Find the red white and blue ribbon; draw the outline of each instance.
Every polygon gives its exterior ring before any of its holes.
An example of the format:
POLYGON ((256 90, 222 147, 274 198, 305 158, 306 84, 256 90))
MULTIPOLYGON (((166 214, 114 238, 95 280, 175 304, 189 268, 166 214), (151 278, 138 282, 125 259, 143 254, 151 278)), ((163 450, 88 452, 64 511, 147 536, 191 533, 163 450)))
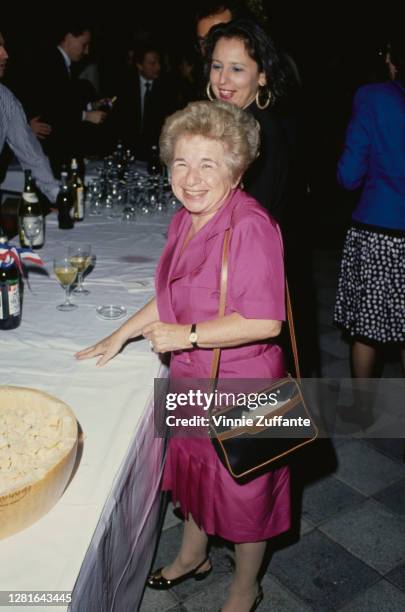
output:
POLYGON ((0 267, 8 267, 15 263, 22 274, 22 262, 29 262, 37 264, 44 265, 44 263, 39 256, 39 255, 28 248, 18 248, 12 245, 6 244, 0 245, 0 267))

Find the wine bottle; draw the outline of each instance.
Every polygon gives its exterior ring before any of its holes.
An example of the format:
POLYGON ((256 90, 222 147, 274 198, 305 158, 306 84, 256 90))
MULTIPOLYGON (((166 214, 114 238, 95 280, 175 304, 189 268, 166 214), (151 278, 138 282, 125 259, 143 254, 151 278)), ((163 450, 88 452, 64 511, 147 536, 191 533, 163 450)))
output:
MULTIPOLYGON (((22 301, 22 282, 20 273, 15 263, 12 259, 9 263, 4 262, 0 262, 0 329, 9 330, 17 328, 21 324, 22 301)), ((0 248, 7 244, 7 238, 4 236, 0 236, 0 248)))
POLYGON ((71 164, 71 175, 69 183, 69 187, 72 192, 73 200, 73 208, 74 220, 79 222, 83 220, 85 215, 84 202, 84 190, 83 183, 80 177, 79 173, 78 164, 76 158, 73 158, 71 164))
POLYGON ((22 247, 31 247, 37 249, 41 248, 44 244, 45 238, 45 221, 41 205, 35 190, 35 185, 30 170, 25 170, 25 180, 24 189, 20 201, 18 211, 18 225, 20 242, 22 247))
POLYGON ((68 174, 66 168, 63 168, 61 174, 61 187, 57 199, 58 217, 59 229, 72 229, 74 225, 73 213, 74 203, 72 195, 72 191, 69 187, 68 182, 68 174))

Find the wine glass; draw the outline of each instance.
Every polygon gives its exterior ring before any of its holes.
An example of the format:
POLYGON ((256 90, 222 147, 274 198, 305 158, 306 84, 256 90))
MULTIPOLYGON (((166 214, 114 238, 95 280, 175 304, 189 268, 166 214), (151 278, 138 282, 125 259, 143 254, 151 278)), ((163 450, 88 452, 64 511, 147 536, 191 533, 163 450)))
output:
POLYGON ((83 287, 83 273, 88 268, 91 263, 91 244, 81 244, 79 245, 72 245, 68 247, 68 257, 71 263, 77 270, 78 286, 72 291, 76 295, 87 295, 91 292, 83 287))
POLYGON ((53 266, 55 274, 63 289, 65 289, 65 302, 56 306, 57 309, 63 311, 69 311, 77 308, 77 305, 70 302, 70 288, 73 282, 75 281, 78 271, 76 267, 72 265, 69 257, 60 256, 54 258, 53 266))
POLYGON ((121 218, 122 222, 127 223, 131 223, 135 221, 136 221, 136 213, 135 209, 133 205, 126 205, 123 209, 121 218))
POLYGON ((23 217, 23 227, 24 235, 28 241, 29 248, 32 249, 33 239, 40 234, 42 229, 42 225, 43 221, 41 217, 35 216, 30 217, 23 217))
POLYGON ((101 214, 103 205, 102 194, 103 196, 103 185, 101 179, 93 180, 90 184, 87 193, 89 208, 89 216, 96 216, 101 214))
POLYGON ((107 187, 106 204, 106 208, 110 209, 109 218, 117 218, 121 217, 122 213, 120 209, 124 199, 123 187, 121 183, 117 180, 111 180, 107 187))

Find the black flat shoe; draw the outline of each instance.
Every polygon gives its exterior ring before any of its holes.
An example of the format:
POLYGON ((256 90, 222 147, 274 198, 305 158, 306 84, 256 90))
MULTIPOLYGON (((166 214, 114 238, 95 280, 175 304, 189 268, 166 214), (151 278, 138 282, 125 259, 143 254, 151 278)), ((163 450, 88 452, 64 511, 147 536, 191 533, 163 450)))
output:
MULTIPOLYGON (((263 599, 264 596, 263 591, 261 587, 259 587, 259 591, 253 603, 251 608, 250 608, 249 612, 255 612, 255 611, 263 599)), ((222 612, 222 607, 221 609, 220 608, 218 612, 222 612)))
POLYGON ((167 579, 162 576, 162 567, 156 570, 150 574, 147 580, 146 585, 150 588, 157 590, 167 590, 177 585, 190 578, 194 578, 196 581, 200 581, 206 578, 212 572, 212 564, 208 570, 202 572, 198 572, 199 568, 205 564, 209 558, 207 557, 194 569, 174 579, 167 579))

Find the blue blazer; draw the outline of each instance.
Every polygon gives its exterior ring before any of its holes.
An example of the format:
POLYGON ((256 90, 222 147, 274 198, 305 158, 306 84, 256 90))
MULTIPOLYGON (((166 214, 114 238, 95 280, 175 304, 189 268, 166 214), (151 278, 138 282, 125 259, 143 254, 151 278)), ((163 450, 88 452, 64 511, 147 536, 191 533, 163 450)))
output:
POLYGON ((344 150, 338 163, 338 180, 344 188, 351 190, 363 187, 360 199, 353 214, 353 219, 368 224, 394 229, 405 229, 405 87, 398 81, 362 86, 355 95, 352 116, 347 130, 344 150))

